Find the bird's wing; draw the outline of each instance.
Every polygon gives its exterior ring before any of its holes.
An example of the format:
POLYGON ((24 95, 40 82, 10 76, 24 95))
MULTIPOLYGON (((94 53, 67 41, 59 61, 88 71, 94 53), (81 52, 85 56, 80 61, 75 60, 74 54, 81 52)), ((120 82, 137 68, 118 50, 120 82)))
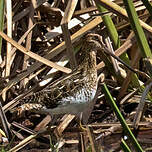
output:
POLYGON ((52 108, 56 107, 60 104, 62 104, 62 99, 68 97, 69 95, 73 96, 75 91, 76 92, 79 88, 79 87, 85 85, 83 79, 83 70, 79 69, 81 70, 76 70, 74 71, 70 74, 62 79, 61 79, 58 81, 57 79, 54 83, 50 84, 42 90, 39 91, 29 96, 24 98, 21 102, 26 103, 39 104, 44 106, 48 108, 52 108))
POLYGON ((41 91, 44 93, 46 93, 51 96, 52 100, 54 100, 58 101, 62 99, 63 98, 65 98, 70 95, 73 96, 75 91, 80 87, 83 85, 84 85, 84 81, 83 78, 84 80, 83 71, 81 70, 77 70, 75 71, 71 74, 67 76, 61 80, 56 82, 56 83, 53 84, 48 86, 41 91))

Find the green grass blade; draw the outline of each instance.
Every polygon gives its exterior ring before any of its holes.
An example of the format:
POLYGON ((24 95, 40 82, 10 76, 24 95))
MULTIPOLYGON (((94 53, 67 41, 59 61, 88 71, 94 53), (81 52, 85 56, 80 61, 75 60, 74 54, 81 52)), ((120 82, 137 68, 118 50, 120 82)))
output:
POLYGON ((121 144, 120 145, 124 152, 131 152, 130 148, 128 146, 124 140, 122 138, 121 144))
POLYGON ((122 115, 117 106, 107 87, 106 84, 103 84, 102 90, 104 91, 105 96, 107 100, 111 106, 116 115, 120 122, 124 130, 124 131, 128 136, 135 148, 138 152, 143 152, 143 151, 140 145, 131 131, 122 115))
MULTIPOLYGON (((102 16, 103 21, 107 29, 111 39, 113 43, 114 49, 118 49, 120 46, 120 41, 118 33, 112 20, 110 16, 108 16, 110 15, 105 13, 107 13, 109 11, 106 9, 96 1, 95 0, 96 4, 96 5, 99 11, 103 14, 106 14, 102 16)), ((136 74, 134 74, 133 73, 132 78, 131 80, 134 87, 139 87, 140 85, 138 78, 136 74)), ((128 56, 127 53, 123 53, 120 57, 123 61, 129 65, 130 65, 130 61, 128 56)), ((117 79, 121 81, 122 78, 120 76, 116 76, 119 78, 117 79)))
POLYGON ((132 1, 133 0, 123 0, 125 7, 126 7, 126 11, 127 11, 131 26, 136 36, 138 44, 140 48, 141 52, 144 58, 145 57, 152 57, 152 54, 149 46, 144 33, 142 28, 139 22, 138 16, 134 7, 134 5, 132 1))
MULTIPOLYGON (((117 31, 111 18, 108 14, 107 15, 103 15, 102 17, 104 24, 105 24, 110 35, 111 40, 113 41, 114 49, 116 49, 120 47, 120 41, 117 31)), ((102 6, 98 4, 97 5, 98 9, 101 13, 105 14, 104 13, 108 12, 109 11, 102 6)))

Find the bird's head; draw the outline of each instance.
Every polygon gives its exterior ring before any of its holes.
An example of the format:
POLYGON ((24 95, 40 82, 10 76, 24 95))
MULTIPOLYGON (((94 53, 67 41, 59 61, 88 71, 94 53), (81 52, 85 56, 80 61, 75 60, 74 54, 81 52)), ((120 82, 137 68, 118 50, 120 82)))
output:
POLYGON ((104 42, 103 44, 102 38, 103 37, 97 34, 90 33, 88 34, 82 38, 81 44, 82 42, 82 47, 80 53, 81 56, 79 64, 80 63, 84 63, 85 61, 88 65, 88 62, 92 64, 94 62, 96 62, 96 55, 98 50, 102 50, 103 48, 104 42))
POLYGON ((91 51, 92 50, 96 51, 102 49, 104 44, 102 38, 103 37, 97 34, 89 33, 91 34, 87 34, 85 38, 86 44, 87 42, 88 47, 91 47, 91 51))

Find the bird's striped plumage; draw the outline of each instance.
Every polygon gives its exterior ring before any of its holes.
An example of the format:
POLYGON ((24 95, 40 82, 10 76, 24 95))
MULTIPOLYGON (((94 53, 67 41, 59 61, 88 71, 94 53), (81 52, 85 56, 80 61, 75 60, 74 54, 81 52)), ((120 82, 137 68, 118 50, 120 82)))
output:
POLYGON ((22 99, 21 103, 24 103, 17 109, 22 111, 29 110, 41 111, 45 112, 58 114, 63 113, 73 113, 82 112, 84 107, 85 108, 86 108, 88 104, 92 101, 96 93, 97 89, 97 80, 96 59, 96 53, 98 49, 102 49, 102 45, 101 45, 99 37, 95 35, 90 34, 85 37, 84 43, 82 48, 82 51, 84 58, 81 64, 71 73, 62 79, 54 83, 47 86, 46 88, 31 95, 22 99))

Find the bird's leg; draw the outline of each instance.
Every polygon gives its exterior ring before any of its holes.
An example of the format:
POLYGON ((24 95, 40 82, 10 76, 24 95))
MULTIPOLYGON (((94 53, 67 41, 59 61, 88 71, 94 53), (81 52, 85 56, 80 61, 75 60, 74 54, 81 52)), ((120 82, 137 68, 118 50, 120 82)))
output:
POLYGON ((82 130, 82 131, 86 131, 87 129, 83 127, 82 121, 83 113, 82 111, 80 114, 80 115, 79 119, 80 117, 79 121, 79 125, 82 130))

